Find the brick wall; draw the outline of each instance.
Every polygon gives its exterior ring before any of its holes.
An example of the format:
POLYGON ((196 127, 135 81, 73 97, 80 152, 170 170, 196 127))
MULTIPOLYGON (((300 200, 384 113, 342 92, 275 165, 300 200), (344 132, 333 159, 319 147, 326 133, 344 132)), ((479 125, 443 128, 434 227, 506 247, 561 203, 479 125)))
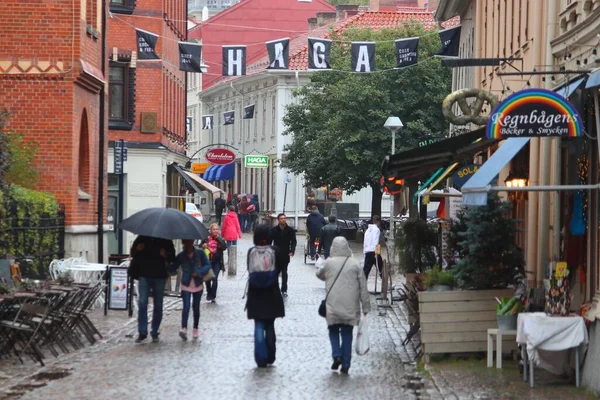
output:
POLYGON ((89 65, 88 71, 102 79, 101 72, 101 0, 55 0, 51 2, 40 0, 3 0, 0 18, 0 105, 11 112, 8 129, 23 133, 26 139, 40 145, 35 165, 40 173, 38 189, 54 193, 60 203, 66 206, 66 225, 95 225, 97 221, 99 132, 100 81, 85 74, 80 59, 89 65), (84 182, 83 189, 92 196, 90 200, 80 200, 77 195, 80 182, 84 182), (87 125, 87 135, 84 146, 80 146, 81 129, 87 125), (98 33, 87 33, 88 25, 98 33), (87 122, 82 125, 82 117, 87 115, 87 122))

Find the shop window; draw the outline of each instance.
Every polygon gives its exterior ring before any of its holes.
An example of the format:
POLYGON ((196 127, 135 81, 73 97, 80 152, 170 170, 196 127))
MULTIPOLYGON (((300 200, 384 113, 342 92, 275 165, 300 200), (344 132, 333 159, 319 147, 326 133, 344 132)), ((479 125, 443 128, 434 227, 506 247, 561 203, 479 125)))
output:
POLYGON ((81 200, 90 200, 91 197, 88 193, 90 189, 90 160, 89 137, 87 114, 86 110, 84 109, 82 116, 80 127, 79 144, 78 169, 78 198, 81 200))
POLYGON ((127 14, 131 15, 135 8, 136 4, 136 0, 110 0, 110 11, 114 13, 127 14))
POLYGON ((129 68, 129 63, 111 63, 109 70, 109 129, 131 130, 135 121, 135 68, 129 68))

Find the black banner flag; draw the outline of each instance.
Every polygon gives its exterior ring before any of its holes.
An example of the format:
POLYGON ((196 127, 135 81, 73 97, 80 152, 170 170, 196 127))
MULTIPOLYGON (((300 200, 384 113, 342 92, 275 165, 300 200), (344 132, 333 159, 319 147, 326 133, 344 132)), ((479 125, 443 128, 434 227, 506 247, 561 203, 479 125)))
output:
POLYGON ((224 120, 224 124, 222 125, 229 125, 234 124, 235 116, 234 117, 235 111, 229 111, 223 113, 224 120))
POLYGON ((137 43, 138 55, 138 60, 158 60, 160 59, 156 53, 155 50, 158 37, 156 34, 136 28, 137 43))
POLYGON ((253 104, 244 107, 244 112, 243 119, 253 119, 254 117, 254 115, 255 105, 253 104))
POLYGON ((234 45, 232 46, 223 46, 222 49, 223 54, 223 58, 222 67, 223 65, 222 74, 224 76, 239 76, 246 75, 246 46, 240 45, 234 45))
POLYGON ((419 37, 414 37, 412 38, 399 39, 395 41, 395 47, 396 51, 397 63, 396 68, 402 68, 414 65, 418 62, 418 51, 419 37))
POLYGON ((212 130, 213 128, 213 117, 212 115, 202 116, 203 122, 202 126, 203 125, 202 129, 207 130, 212 130))
POLYGON ((332 41, 331 40, 316 38, 308 38, 308 54, 309 70, 322 70, 331 69, 330 58, 332 41))
POLYGON ((351 42, 351 67, 353 72, 373 72, 375 69, 375 42, 351 42))
POLYGON ((440 39, 442 43, 442 47, 440 51, 435 55, 445 57, 458 57, 460 41, 461 25, 456 27, 450 28, 440 31, 439 32, 440 39))
POLYGON ((179 42, 179 70, 187 72, 198 73, 206 72, 202 65, 201 60, 202 46, 199 44, 183 42, 179 42))
POLYGON ((269 58, 269 65, 266 69, 281 70, 287 70, 289 66, 289 38, 280 39, 266 42, 267 50, 269 58))

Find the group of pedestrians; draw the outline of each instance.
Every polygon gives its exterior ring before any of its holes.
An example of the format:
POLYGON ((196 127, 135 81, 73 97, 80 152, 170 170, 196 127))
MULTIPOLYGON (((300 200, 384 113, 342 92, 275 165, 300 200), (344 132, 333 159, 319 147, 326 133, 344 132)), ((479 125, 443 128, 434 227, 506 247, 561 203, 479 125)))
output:
POLYGON ((228 215, 231 210, 236 212, 240 227, 242 232, 247 233, 252 231, 257 224, 260 210, 258 195, 242 195, 234 194, 229 201, 226 202, 221 196, 215 199, 215 214, 218 225, 221 225, 222 214, 227 206, 228 215))
MULTIPOLYGON (((199 339, 200 304, 206 283, 207 302, 216 302, 219 275, 224 269, 224 251, 230 246, 236 244, 242 233, 235 206, 229 203, 227 214, 223 221, 223 237, 219 231, 219 225, 215 223, 210 226, 208 238, 202 241, 200 248, 196 247, 193 240, 183 240, 183 250, 177 255, 171 240, 138 236, 132 245, 130 273, 139 283, 138 332, 136 343, 146 341, 148 334, 148 299, 151 291, 154 303, 150 334, 153 342, 159 342, 159 330, 162 319, 164 290, 169 276, 175 274, 181 267, 181 294, 183 306, 179 336, 186 341, 188 337, 188 322, 191 309, 193 317, 192 338, 199 339)), ((288 291, 288 266, 297 246, 296 231, 287 224, 284 213, 277 215, 278 224, 272 228, 264 224, 255 226, 253 238, 254 246, 249 251, 247 257, 248 280, 245 309, 249 320, 254 320, 254 349, 255 361, 260 368, 275 363, 276 353, 276 338, 274 320, 285 316, 284 298, 288 291)), ((325 281, 327 292, 326 303, 328 327, 333 359, 332 370, 341 369, 341 373, 348 373, 351 361, 353 327, 357 325, 362 315, 370 312, 370 303, 366 285, 366 279, 358 262, 353 257, 347 240, 340 236, 334 217, 329 217, 329 224, 322 224, 319 231, 321 238, 319 244, 327 258, 324 267, 317 272, 317 278, 325 281)))

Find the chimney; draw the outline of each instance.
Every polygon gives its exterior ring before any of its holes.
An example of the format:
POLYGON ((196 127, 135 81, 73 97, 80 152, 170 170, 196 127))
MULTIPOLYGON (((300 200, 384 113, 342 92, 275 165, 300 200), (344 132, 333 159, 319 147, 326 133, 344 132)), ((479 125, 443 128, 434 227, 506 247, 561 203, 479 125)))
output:
POLYGON ((380 0, 370 0, 370 4, 369 11, 374 12, 378 12, 379 10, 379 6, 380 0))
POLYGON ((317 23, 318 27, 324 26, 328 24, 336 22, 336 18, 337 14, 336 12, 319 12, 316 14, 317 18, 317 23))
POLYGON ((359 6, 357 5, 337 5, 336 7, 337 21, 343 20, 359 13, 359 6))
POLYGON ((310 32, 314 30, 318 27, 317 22, 317 18, 315 17, 313 18, 308 18, 308 28, 309 32, 310 32))

